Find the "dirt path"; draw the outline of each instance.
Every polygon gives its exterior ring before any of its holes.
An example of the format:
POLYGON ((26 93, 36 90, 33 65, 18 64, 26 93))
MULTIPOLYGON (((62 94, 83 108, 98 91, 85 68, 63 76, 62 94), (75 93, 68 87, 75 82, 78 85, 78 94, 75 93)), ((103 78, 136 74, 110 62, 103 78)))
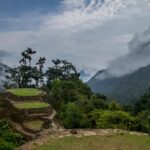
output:
POLYGON ((49 130, 44 130, 38 138, 34 140, 27 143, 18 149, 19 150, 32 150, 35 146, 42 145, 48 142, 50 138, 54 138, 57 139, 70 136, 82 137, 83 136, 97 136, 95 135, 102 136, 113 136, 113 134, 123 134, 127 133, 133 135, 142 136, 140 135, 144 136, 148 136, 148 134, 136 132, 132 132, 123 130, 115 129, 80 129, 76 130, 77 132, 76 134, 72 134, 71 131, 72 130, 61 129, 57 130, 53 129, 47 129, 49 130))

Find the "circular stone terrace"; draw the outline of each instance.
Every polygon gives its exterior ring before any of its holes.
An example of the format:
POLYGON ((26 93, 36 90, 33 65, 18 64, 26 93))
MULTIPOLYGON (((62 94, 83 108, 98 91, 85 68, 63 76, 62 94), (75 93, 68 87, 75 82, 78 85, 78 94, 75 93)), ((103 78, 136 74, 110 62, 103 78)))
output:
POLYGON ((32 88, 16 88, 12 89, 8 89, 6 92, 6 94, 11 101, 14 106, 19 109, 31 109, 46 108, 50 106, 48 103, 44 102, 43 98, 44 92, 38 89, 32 88))
POLYGON ((42 108, 46 108, 50 106, 48 103, 42 102, 37 102, 33 101, 35 102, 17 102, 13 103, 16 108, 21 109, 33 109, 42 108))
POLYGON ((44 96, 46 93, 41 90, 32 88, 13 88, 15 89, 10 89, 6 90, 5 94, 5 98, 7 105, 5 106, 9 107, 8 110, 10 111, 10 115, 9 115, 12 120, 12 124, 13 126, 18 132, 23 134, 25 138, 30 139, 34 139, 43 128, 47 128, 51 127, 51 122, 55 116, 55 111, 54 111, 49 103, 46 102, 48 101, 43 99, 45 99, 44 96))
POLYGON ((14 89, 8 89, 7 92, 12 94, 16 96, 24 96, 22 97, 26 96, 24 97, 29 96, 35 96, 42 95, 44 92, 38 89, 30 88, 16 88, 14 89))
POLYGON ((6 97, 9 99, 16 101, 43 101, 43 97, 46 93, 41 90, 33 88, 13 88, 15 89, 10 89, 6 90, 6 97))

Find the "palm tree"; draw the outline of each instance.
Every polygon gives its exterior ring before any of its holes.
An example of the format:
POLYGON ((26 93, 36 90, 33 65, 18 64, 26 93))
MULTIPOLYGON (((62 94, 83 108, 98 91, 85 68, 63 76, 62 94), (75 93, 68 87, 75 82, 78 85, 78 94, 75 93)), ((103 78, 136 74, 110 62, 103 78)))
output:
POLYGON ((25 58, 26 57, 27 60, 28 58, 29 62, 29 63, 31 67, 31 63, 32 57, 30 56, 36 53, 36 51, 33 51, 32 48, 27 48, 27 50, 25 50, 26 54, 25 58))
POLYGON ((18 62, 21 63, 26 66, 26 60, 27 59, 23 58, 18 62))
POLYGON ((46 59, 45 57, 40 57, 37 63, 35 64, 38 65, 39 65, 39 70, 41 73, 44 66, 43 64, 45 63, 46 59))
MULTIPOLYGON (((43 70, 42 72, 44 65, 44 64, 46 60, 46 58, 44 57, 40 57, 37 63, 35 64, 39 66, 39 72, 38 76, 39 76, 41 84, 43 81, 43 70)), ((38 81, 37 84, 38 86, 38 81)))
POLYGON ((21 63, 26 66, 27 62, 26 61, 26 52, 24 51, 20 54, 22 55, 22 59, 18 62, 21 63))
POLYGON ((24 80, 25 78, 25 84, 26 82, 25 86, 27 86, 27 84, 29 81, 31 86, 32 79, 31 74, 32 74, 32 70, 33 70, 31 66, 31 63, 32 57, 30 56, 36 53, 36 51, 34 51, 30 48, 28 48, 21 53, 22 57, 22 59, 18 62, 22 64, 21 68, 22 74, 25 74, 24 80), (29 65, 27 67, 27 59, 29 61, 29 65), (27 79, 29 80, 26 80, 27 79))

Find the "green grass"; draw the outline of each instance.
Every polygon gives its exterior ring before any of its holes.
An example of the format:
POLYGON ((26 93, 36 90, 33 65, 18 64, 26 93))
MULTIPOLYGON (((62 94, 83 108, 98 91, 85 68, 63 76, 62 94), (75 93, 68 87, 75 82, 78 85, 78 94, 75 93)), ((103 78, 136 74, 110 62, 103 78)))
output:
POLYGON ((44 122, 41 120, 36 120, 34 121, 26 122, 25 125, 26 126, 30 129, 38 130, 41 129, 42 125, 44 122))
POLYGON ((9 92, 15 95, 20 96, 36 96, 42 93, 43 92, 37 89, 31 88, 14 88, 16 89, 12 89, 6 90, 9 92))
POLYGON ((14 104, 16 108, 17 107, 19 109, 29 109, 40 108, 44 108, 49 106, 49 104, 44 102, 19 102, 14 104))
POLYGON ((61 139, 50 139, 48 143, 40 146, 38 146, 33 150, 150 150, 150 137, 146 136, 127 135, 116 135, 109 137, 99 136, 83 137, 79 138, 73 137, 65 137, 61 139))

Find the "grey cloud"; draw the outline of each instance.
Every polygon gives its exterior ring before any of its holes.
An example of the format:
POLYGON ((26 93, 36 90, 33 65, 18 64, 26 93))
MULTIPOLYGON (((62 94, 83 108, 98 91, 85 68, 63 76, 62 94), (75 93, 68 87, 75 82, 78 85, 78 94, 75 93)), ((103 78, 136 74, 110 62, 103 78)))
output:
POLYGON ((129 49, 129 53, 127 55, 120 57, 113 61, 111 63, 108 68, 108 72, 113 75, 117 76, 121 76, 122 75, 127 74, 136 70, 143 66, 150 64, 150 29, 149 29, 140 34, 136 34, 132 40, 130 41, 128 45, 129 49))

